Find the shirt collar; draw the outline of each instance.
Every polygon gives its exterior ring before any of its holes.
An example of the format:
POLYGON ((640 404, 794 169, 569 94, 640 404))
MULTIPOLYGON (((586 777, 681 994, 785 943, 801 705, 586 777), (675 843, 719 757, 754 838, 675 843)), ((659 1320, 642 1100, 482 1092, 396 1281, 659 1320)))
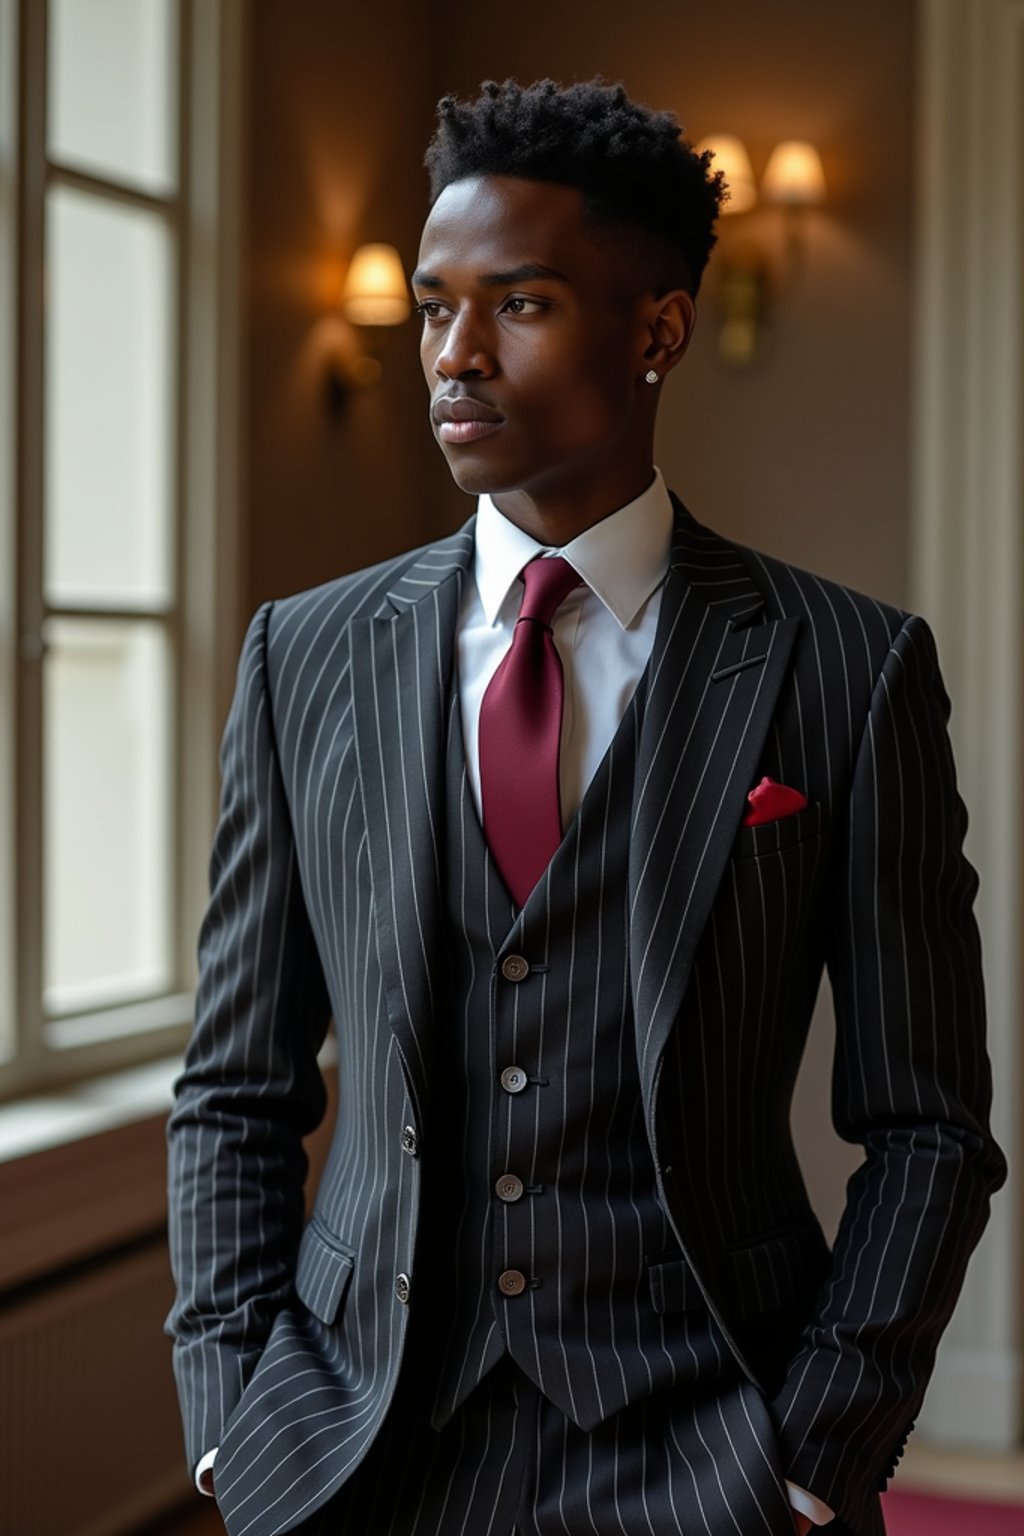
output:
MULTIPOLYGON (((653 481, 641 495, 588 529, 557 551, 573 566, 623 628, 627 629, 664 577, 669 564, 674 518, 671 500, 660 471, 655 467, 653 481)), ((474 575, 487 622, 493 626, 511 587, 526 564, 547 549, 501 514, 487 494, 479 496, 475 533, 474 575)))

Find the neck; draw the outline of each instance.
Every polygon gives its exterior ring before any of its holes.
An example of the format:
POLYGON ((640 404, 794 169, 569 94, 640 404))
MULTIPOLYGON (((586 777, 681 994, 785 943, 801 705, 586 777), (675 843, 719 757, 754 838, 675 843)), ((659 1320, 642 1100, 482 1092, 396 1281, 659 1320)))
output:
POLYGON ((492 494, 491 499, 502 515, 541 544, 551 547, 561 547, 640 496, 652 483, 654 476, 653 464, 649 463, 641 469, 611 475, 599 484, 568 489, 550 494, 522 489, 492 494))

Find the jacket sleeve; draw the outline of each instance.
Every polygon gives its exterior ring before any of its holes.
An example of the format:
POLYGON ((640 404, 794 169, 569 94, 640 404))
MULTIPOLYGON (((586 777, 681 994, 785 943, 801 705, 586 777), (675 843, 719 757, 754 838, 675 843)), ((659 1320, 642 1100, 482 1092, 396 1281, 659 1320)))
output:
POLYGON ((987 1128, 992 1086, 984 1042, 984 1010, 979 939, 971 909, 978 881, 962 850, 967 817, 958 795, 946 724, 950 712, 931 635, 924 621, 910 617, 897 635, 878 676, 854 769, 847 824, 836 857, 834 913, 828 961, 837 1021, 832 1118, 842 1138, 863 1145, 866 1158, 851 1180, 828 1279, 773 1407, 787 1477, 827 1502, 854 1531, 895 1467, 923 1396, 939 1340, 961 1289, 966 1263, 987 1221, 989 1197, 1005 1177, 1005 1163, 987 1128))
POLYGON ((316 1058, 329 1021, 329 1002, 300 887, 293 837, 276 753, 267 682, 266 646, 271 607, 258 611, 246 637, 222 749, 222 802, 211 862, 211 897, 200 935, 196 1021, 169 1124, 169 1239, 178 1296, 168 1319, 190 1468, 215 1445, 263 1349, 274 1317, 290 1293, 302 1218, 306 1160, 301 1141, 324 1114, 325 1094, 316 1058))

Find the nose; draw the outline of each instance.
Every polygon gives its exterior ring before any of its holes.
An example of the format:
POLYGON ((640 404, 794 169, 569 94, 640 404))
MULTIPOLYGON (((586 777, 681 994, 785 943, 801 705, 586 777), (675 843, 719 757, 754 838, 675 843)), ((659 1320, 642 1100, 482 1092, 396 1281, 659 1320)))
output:
POLYGON ((491 377, 496 370, 495 359, 471 313, 465 311, 455 316, 445 330, 443 343, 434 361, 435 372, 443 378, 454 379, 469 376, 491 377))

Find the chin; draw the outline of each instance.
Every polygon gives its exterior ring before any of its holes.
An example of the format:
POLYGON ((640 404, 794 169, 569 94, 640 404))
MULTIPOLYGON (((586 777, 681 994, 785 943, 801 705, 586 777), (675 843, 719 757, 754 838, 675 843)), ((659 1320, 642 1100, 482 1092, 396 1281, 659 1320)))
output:
POLYGON ((457 459, 445 457, 453 479, 460 489, 470 495, 493 494, 519 489, 528 478, 528 472, 518 474, 507 466, 500 467, 487 464, 482 457, 474 460, 467 454, 457 459))

